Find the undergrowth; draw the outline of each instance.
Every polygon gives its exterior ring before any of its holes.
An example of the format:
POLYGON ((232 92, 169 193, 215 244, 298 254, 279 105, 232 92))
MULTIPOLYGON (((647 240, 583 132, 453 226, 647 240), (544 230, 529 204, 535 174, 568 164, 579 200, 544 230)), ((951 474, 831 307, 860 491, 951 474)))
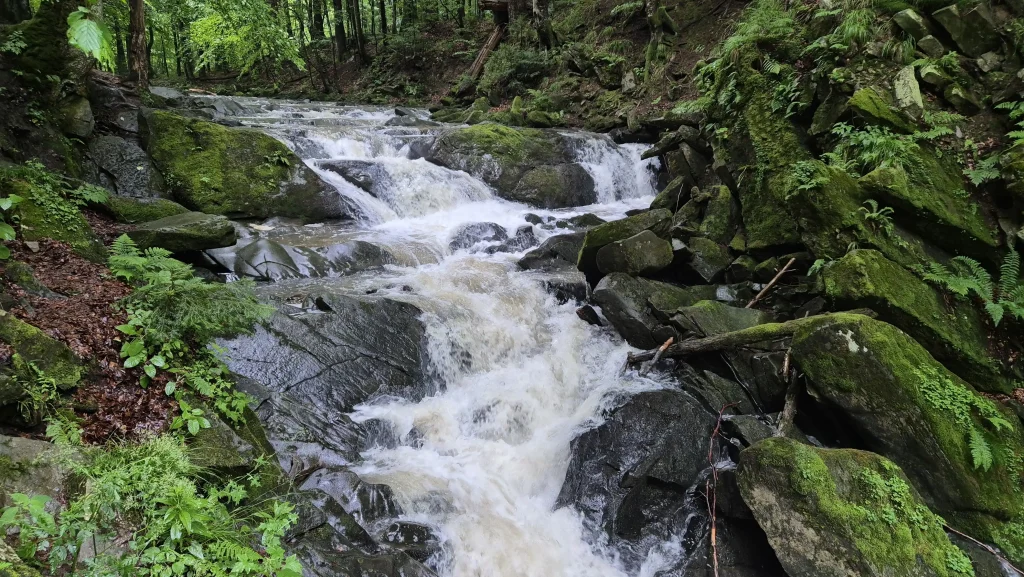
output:
POLYGON ((990 273, 978 262, 968 257, 960 256, 951 259, 949 266, 938 263, 930 263, 927 268, 921 271, 924 279, 939 285, 959 296, 964 297, 972 294, 980 300, 994 324, 998 326, 1007 313, 1018 319, 1024 319, 1024 285, 1020 277, 1020 255, 1012 246, 1000 268, 1000 277, 998 283, 994 282, 990 273))

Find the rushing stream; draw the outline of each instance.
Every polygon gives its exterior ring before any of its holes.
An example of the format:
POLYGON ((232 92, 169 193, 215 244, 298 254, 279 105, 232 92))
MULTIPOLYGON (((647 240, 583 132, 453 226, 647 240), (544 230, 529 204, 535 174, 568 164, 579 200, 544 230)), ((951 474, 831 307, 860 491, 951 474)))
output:
MULTIPOLYGON (((438 574, 459 577, 566 576, 593 577, 627 575, 619 562, 571 508, 554 508, 568 465, 570 441, 581 431, 594 425, 603 404, 618 391, 634 392, 658 385, 617 375, 629 348, 606 330, 587 325, 576 316, 574 303, 559 304, 533 275, 516 268, 522 254, 449 248, 453 233, 465 223, 498 223, 512 236, 530 214, 563 218, 588 212, 608 219, 621 217, 628 209, 648 206, 654 193, 656 161, 640 161, 643 145, 616 145, 602 135, 571 133, 577 158, 594 179, 601 204, 571 210, 543 211, 499 199, 486 184, 466 174, 408 158, 428 129, 386 125, 395 115, 390 109, 352 108, 326 105, 249 101, 242 122, 265 130, 285 142, 353 204, 361 215, 355 224, 298 227, 285 225, 264 235, 310 248, 353 238, 386 248, 400 262, 380 272, 279 282, 273 290, 304 282, 343 292, 381 294, 413 304, 424 312, 434 392, 417 402, 399 398, 378 398, 357 407, 351 417, 355 422, 389 422, 400 442, 381 444, 364 452, 355 470, 364 481, 391 486, 406 519, 434 527, 444 546, 428 563, 438 574), (330 167, 355 164, 374 177, 369 191, 351 183, 330 167)), ((659 555, 651 553, 639 573, 651 576, 663 565, 659 555)), ((534 227, 539 241, 565 230, 534 227)))

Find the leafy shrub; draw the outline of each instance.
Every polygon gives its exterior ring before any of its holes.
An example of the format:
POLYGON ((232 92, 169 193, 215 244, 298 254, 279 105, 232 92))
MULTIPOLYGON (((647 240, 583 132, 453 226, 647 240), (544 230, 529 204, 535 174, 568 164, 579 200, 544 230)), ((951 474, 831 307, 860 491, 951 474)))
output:
POLYGON ((154 438, 138 445, 112 444, 100 448, 81 445, 79 432, 72 424, 56 422, 46 432, 55 439, 58 450, 55 460, 75 477, 84 480, 81 491, 55 516, 46 511, 47 496, 12 495, 13 506, 6 508, 0 516, 0 531, 16 530, 16 551, 27 562, 44 557, 53 575, 64 574, 84 566, 86 575, 130 576, 214 575, 300 577, 302 567, 294 556, 287 556, 281 543, 285 532, 297 519, 292 506, 282 502, 250 503, 248 487, 259 487, 258 469, 239 480, 222 484, 203 484, 200 479, 204 472, 193 464, 181 439, 167 435, 154 438), (81 554, 88 544, 96 550, 86 561, 81 554))
POLYGON ((911 137, 894 133, 886 128, 870 125, 863 128, 856 128, 846 123, 837 123, 832 130, 832 134, 838 137, 839 141, 834 152, 840 157, 866 173, 881 167, 889 167, 906 169, 912 167, 916 160, 916 153, 920 147, 911 137))
POLYGON ((520 47, 511 43, 501 45, 488 60, 479 81, 478 88, 481 93, 493 98, 506 98, 525 93, 528 88, 535 86, 548 75, 551 68, 551 56, 545 51, 520 47))
POLYGON ((989 272, 976 261, 970 258, 962 256, 954 257, 948 267, 939 263, 930 263, 927 269, 922 271, 924 279, 942 286, 959 296, 966 296, 972 293, 982 301, 985 309, 997 327, 1007 312, 1019 319, 1024 319, 1024 285, 1020 278, 1020 254, 1012 247, 1001 265, 999 284, 994 283, 989 272))
POLYGON ((271 8, 265 0, 245 0, 234 2, 221 1, 201 4, 202 15, 190 24, 188 39, 190 46, 198 55, 195 65, 197 70, 206 66, 213 68, 223 65, 244 75, 257 65, 290 63, 301 70, 305 70, 305 63, 300 56, 298 44, 282 27, 276 15, 277 11, 271 8))

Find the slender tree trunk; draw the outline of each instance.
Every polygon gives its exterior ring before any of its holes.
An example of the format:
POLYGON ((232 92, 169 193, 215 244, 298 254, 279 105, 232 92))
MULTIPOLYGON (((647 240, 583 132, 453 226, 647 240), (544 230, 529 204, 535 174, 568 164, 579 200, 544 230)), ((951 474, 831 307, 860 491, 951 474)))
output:
POLYGON ((382 36, 386 36, 388 34, 387 19, 387 14, 386 9, 385 0, 379 0, 378 4, 380 13, 380 27, 382 36))
POLYGON ((391 29, 392 33, 398 33, 398 0, 393 0, 392 5, 392 9, 391 13, 392 17, 392 24, 391 29))
POLYGON ((325 34, 323 7, 323 0, 310 0, 311 6, 311 23, 310 32, 311 38, 324 38, 325 34))
POLYGON ((350 5, 350 13, 352 24, 351 29, 358 55, 363 62, 366 58, 365 37, 361 17, 361 13, 359 4, 359 0, 351 0, 350 5))
POLYGON ((147 65, 148 69, 152 72, 156 68, 153 66, 152 53, 155 42, 155 32, 151 23, 148 26, 148 34, 146 50, 147 56, 147 65))
POLYGON ((118 74, 124 75, 127 71, 127 65, 125 49, 124 38, 119 20, 117 18, 113 18, 113 23, 116 57, 116 67, 118 74))
POLYGON ((179 35, 177 30, 175 29, 172 36, 174 48, 176 71, 176 77, 182 77, 182 72, 181 59, 182 55, 179 40, 179 35))
POLYGON ((345 24, 345 13, 343 0, 332 0, 332 4, 334 9, 334 38, 339 60, 340 61, 346 52, 347 48, 346 36, 344 22, 345 24))
POLYGON ((165 77, 170 77, 169 68, 166 45, 166 33, 160 35, 161 42, 161 50, 165 77))
POLYGON ((129 75, 130 79, 136 81, 140 87, 148 87, 149 76, 146 33, 145 8, 144 0, 129 0, 129 13, 130 25, 129 29, 130 41, 130 70, 129 75))

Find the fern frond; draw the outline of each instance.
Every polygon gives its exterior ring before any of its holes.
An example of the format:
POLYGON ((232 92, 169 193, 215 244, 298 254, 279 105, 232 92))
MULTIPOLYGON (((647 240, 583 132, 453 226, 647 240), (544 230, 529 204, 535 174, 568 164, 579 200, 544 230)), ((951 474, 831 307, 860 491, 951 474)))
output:
POLYGON ((1004 296, 1009 296, 1017 287, 1019 283, 1020 273, 1020 255, 1012 245, 1009 252, 1004 259, 1000 269, 999 292, 1000 301, 1004 296))
POLYGON ((135 242, 126 234, 123 234, 114 240, 111 246, 111 254, 115 256, 142 256, 135 242))
POLYGON ((981 432, 976 429, 971 429, 969 439, 969 445, 972 461, 975 469, 980 469, 987 472, 991 467, 993 463, 993 456, 990 445, 981 432))
POLYGON ((994 285, 990 273, 977 261, 968 257, 960 256, 952 258, 950 261, 962 270, 966 272, 967 276, 976 284, 975 290, 983 301, 989 302, 994 300, 994 285))
POLYGON ((985 309, 986 311, 992 319, 995 326, 999 325, 1005 313, 1005 309, 1003 305, 995 302, 985 302, 985 309))
POLYGON ((1013 427, 1011 423, 1005 419, 1000 416, 991 415, 986 417, 986 421, 993 426, 997 433, 998 432, 1002 431, 1004 428, 1009 431, 1013 431, 1013 427))

